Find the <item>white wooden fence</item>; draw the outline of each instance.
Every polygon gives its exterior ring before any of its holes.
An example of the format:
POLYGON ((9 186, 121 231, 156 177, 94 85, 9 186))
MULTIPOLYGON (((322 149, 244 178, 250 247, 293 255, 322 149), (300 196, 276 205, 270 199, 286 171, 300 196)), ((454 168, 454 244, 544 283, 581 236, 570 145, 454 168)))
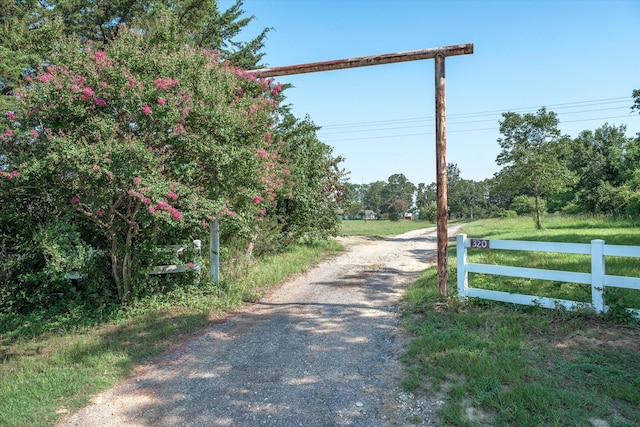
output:
MULTIPOLYGON (((534 241, 489 240, 468 238, 464 233, 457 236, 457 288, 460 297, 473 297, 526 305, 537 305, 547 308, 554 308, 561 306, 571 310, 582 308, 593 309, 597 314, 607 311, 603 296, 605 287, 614 287, 640 290, 640 278, 610 275, 605 274, 605 256, 616 256, 640 258, 640 246, 606 245, 604 240, 592 240, 590 244, 546 242, 534 241), (591 255, 591 273, 584 273, 483 264, 469 263, 467 259, 467 251, 469 247, 483 249, 516 250, 591 255), (478 273, 584 284, 591 286, 592 301, 590 303, 497 291, 469 287, 468 273, 478 273)), ((638 315, 638 311, 630 310, 638 315)))

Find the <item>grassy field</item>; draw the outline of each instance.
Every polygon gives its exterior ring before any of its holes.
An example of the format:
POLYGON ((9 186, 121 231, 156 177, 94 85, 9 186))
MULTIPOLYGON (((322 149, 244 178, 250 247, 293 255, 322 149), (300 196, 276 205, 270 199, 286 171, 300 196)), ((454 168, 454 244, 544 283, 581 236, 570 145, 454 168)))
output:
POLYGON ((399 221, 377 220, 349 220, 342 222, 340 233, 343 236, 360 236, 381 237, 400 234, 409 231, 417 229, 436 226, 434 224, 423 221, 409 221, 403 220, 399 221))
MULTIPOLYGON (((440 412, 441 425, 462 426, 640 426, 640 328, 636 322, 620 313, 602 318, 594 315, 476 300, 460 301, 456 298, 440 298, 437 294, 436 269, 429 269, 407 293, 406 325, 414 338, 404 358, 411 371, 404 384, 409 389, 432 396, 435 391, 445 403, 440 412)), ((530 218, 475 221, 465 226, 464 232, 471 237, 499 239, 575 242, 588 242, 592 239, 602 239, 611 244, 640 245, 640 232, 635 223, 589 219, 550 217, 544 223, 546 230, 535 231, 530 218)), ((571 299, 588 299, 580 285, 526 281, 493 276, 476 275, 469 280, 474 287, 531 292, 571 299)), ((478 251, 469 253, 470 261, 582 271, 582 260, 571 257, 544 256, 510 251, 478 251)), ((606 262, 619 273, 640 277, 636 259, 622 259, 613 265, 606 262)), ((449 259, 450 290, 455 290, 455 242, 451 244, 449 259)), ((628 295, 617 295, 618 300, 636 304, 639 297, 629 290, 628 295)), ((607 302, 615 299, 608 291, 607 302)))

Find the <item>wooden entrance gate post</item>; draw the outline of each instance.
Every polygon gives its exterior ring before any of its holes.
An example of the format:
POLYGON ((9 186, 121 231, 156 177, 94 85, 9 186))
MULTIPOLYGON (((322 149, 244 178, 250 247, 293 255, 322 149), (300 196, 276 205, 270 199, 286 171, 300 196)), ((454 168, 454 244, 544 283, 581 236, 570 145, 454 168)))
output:
POLYGON ((436 172, 437 178, 436 183, 437 205, 437 246, 438 292, 440 296, 444 296, 448 295, 448 262, 447 258, 448 242, 448 203, 447 180, 446 143, 446 114, 445 91, 445 60, 444 55, 438 54, 435 58, 435 104, 436 112, 435 116, 436 144, 436 172))
POLYGON ((435 59, 436 137, 436 161, 437 213, 438 291, 441 296, 446 296, 448 291, 447 249, 448 243, 448 224, 446 154, 446 121, 444 60, 446 56, 473 54, 473 44, 462 44, 435 48, 360 57, 261 69, 249 71, 254 75, 260 78, 299 74, 324 71, 426 59, 435 59))

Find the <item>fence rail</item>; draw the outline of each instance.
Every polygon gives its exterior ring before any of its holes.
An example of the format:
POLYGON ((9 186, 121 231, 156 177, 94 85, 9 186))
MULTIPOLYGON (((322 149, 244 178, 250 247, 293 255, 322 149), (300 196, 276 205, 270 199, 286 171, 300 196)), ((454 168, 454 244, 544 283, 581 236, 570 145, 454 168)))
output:
MULTIPOLYGON (((565 307, 570 310, 581 308, 591 309, 598 313, 606 312, 607 308, 604 301, 604 287, 614 287, 640 290, 640 278, 605 274, 605 257, 612 256, 640 258, 640 246, 606 245, 604 240, 592 240, 590 244, 530 241, 486 240, 468 238, 465 234, 458 234, 457 239, 457 288, 460 297, 473 297, 526 305, 537 305, 547 308, 565 307), (471 247, 488 249, 511 250, 576 254, 589 255, 591 259, 591 273, 585 273, 473 263, 468 262, 466 250, 471 247), (478 273, 583 284, 591 286, 591 303, 489 290, 469 287, 468 273, 478 273)), ((638 315, 638 310, 629 310, 638 315)))
MULTIPOLYGON (((147 273, 150 275, 158 275, 190 272, 192 271, 196 273, 195 282, 198 282, 202 267, 201 249, 202 245, 201 240, 193 240, 191 245, 172 245, 157 247, 162 251, 169 255, 175 255, 182 256, 188 252, 192 252, 193 259, 180 264, 168 264, 152 266, 147 273)), ((83 277, 83 274, 77 271, 73 271, 65 274, 66 280, 77 280, 83 277)), ((102 253, 102 251, 93 250, 94 253, 102 253)))

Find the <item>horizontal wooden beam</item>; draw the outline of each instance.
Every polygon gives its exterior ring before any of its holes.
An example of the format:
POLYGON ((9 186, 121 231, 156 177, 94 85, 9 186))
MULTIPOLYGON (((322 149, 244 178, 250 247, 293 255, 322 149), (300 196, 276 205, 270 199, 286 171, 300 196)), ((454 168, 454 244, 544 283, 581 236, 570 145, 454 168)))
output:
POLYGON ((427 59, 432 59, 439 55, 446 56, 452 56, 469 54, 473 53, 474 44, 461 44, 456 45, 425 49, 368 56, 326 61, 253 70, 248 72, 260 78, 298 74, 359 67, 427 59))

